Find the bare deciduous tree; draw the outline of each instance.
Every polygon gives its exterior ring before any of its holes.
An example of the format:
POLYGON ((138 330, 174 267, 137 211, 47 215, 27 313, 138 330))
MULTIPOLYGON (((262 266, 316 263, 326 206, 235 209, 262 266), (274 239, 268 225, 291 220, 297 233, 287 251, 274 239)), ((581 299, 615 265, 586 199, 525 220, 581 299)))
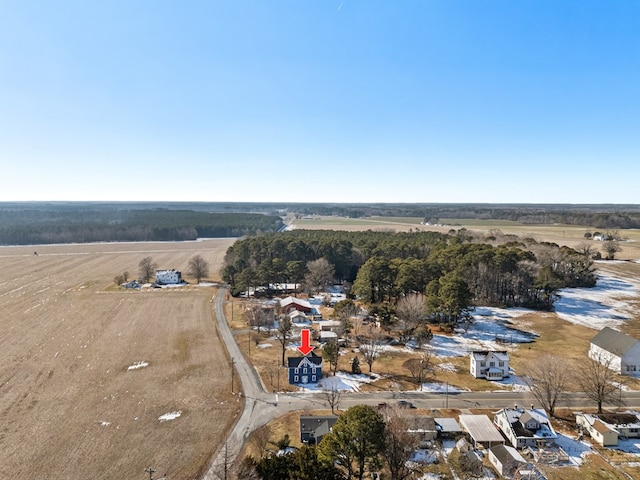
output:
POLYGON ((340 400, 342 395, 342 391, 339 388, 338 382, 336 377, 328 377, 322 379, 320 383, 321 389, 322 387, 322 392, 331 410, 331 414, 335 414, 335 410, 338 409, 340 400))
POLYGON ((266 328, 273 323, 273 316, 272 311, 264 308, 260 305, 249 305, 244 311, 244 316, 247 323, 250 327, 256 327, 258 334, 264 326, 266 330, 266 328))
POLYGON ((209 275, 209 265, 207 261, 200 255, 195 255, 189 260, 188 265, 187 273, 192 277, 196 278, 196 282, 200 283, 201 280, 209 275))
POLYGON ((612 260, 615 258, 615 254, 623 250, 614 240, 607 240, 603 242, 602 250, 606 255, 606 260, 612 260))
POLYGON ((369 373, 372 373, 372 365, 382 349, 382 343, 384 336, 380 329, 370 326, 366 336, 361 340, 359 349, 365 361, 369 367, 369 373))
POLYGON ((566 360, 552 355, 544 355, 535 362, 531 363, 528 368, 528 376, 524 377, 524 380, 530 388, 531 392, 534 397, 544 409, 548 411, 551 416, 555 416, 555 409, 558 403, 561 399, 566 397, 568 387, 574 375, 571 369, 567 368, 566 360))
POLYGON ((385 412, 386 416, 385 423, 384 447, 382 451, 382 456, 389 470, 391 480, 404 480, 408 478, 412 475, 413 471, 410 466, 410 459, 418 445, 418 440, 417 436, 409 432, 409 423, 405 415, 397 409, 388 408, 385 412))
POLYGON ((157 264, 153 261, 152 257, 148 256, 143 258, 139 263, 139 278, 142 283, 148 283, 154 275, 157 268, 157 264))
POLYGON ((426 379, 428 372, 432 370, 430 365, 431 361, 431 352, 427 351, 419 358, 417 357, 408 359, 403 363, 403 367, 408 371, 414 379, 420 386, 422 390, 422 385, 426 379))
POLYGON ((577 374, 577 381, 580 387, 588 398, 597 404, 598 413, 602 413, 602 406, 606 403, 620 406, 624 404, 621 398, 621 392, 624 382, 611 368, 612 358, 599 353, 595 358, 588 358, 582 365, 577 374))
POLYGON ((320 258, 320 259, 308 262, 307 267, 308 272, 305 276, 305 284, 307 288, 311 293, 319 291, 328 284, 333 281, 335 272, 334 266, 328 262, 325 258, 320 258))
POLYGON ((420 294, 408 294, 400 299, 397 303, 395 308, 397 319, 397 326, 399 329, 399 341, 404 344, 412 338, 418 325, 426 318, 426 305, 424 295, 420 294))
POLYGON ((580 242, 575 248, 575 250, 586 258, 589 259, 592 257, 595 252, 593 247, 592 244, 585 242, 580 242))
POLYGON ((260 459, 265 457, 269 453, 269 448, 268 448, 271 443, 272 432, 270 427, 266 425, 262 427, 255 430, 251 433, 250 441, 249 442, 255 453, 260 459))

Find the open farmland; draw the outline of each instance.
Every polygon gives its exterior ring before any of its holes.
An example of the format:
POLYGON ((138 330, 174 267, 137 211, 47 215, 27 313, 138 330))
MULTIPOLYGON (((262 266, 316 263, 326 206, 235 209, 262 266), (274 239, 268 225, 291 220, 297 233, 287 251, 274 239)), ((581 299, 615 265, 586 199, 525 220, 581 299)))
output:
POLYGON ((210 263, 212 279, 216 279, 225 251, 234 239, 182 243, 92 244, 0 248, 0 375, 0 478, 96 479, 145 478, 144 469, 150 466, 173 479, 192 479, 205 466, 241 407, 230 394, 229 362, 215 326, 210 302, 214 288, 192 286, 176 289, 128 291, 114 287, 113 278, 126 270, 135 278, 139 259, 150 255, 160 268, 186 269, 189 258, 198 253, 210 263))

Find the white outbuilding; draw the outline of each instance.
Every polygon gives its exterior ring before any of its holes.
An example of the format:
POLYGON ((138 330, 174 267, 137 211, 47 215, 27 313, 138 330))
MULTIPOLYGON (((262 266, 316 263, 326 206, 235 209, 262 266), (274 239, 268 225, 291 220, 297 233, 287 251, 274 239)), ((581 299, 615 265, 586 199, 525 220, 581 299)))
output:
POLYGON ((606 326, 595 336, 591 339, 589 353, 590 358, 599 362, 608 364, 608 367, 617 373, 625 375, 640 375, 640 341, 630 336, 606 326))

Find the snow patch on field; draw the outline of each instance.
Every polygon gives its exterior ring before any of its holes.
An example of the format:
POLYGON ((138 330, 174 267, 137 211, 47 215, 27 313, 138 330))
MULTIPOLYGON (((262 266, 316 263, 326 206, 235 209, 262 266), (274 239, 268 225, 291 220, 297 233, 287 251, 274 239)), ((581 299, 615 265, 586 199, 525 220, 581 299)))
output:
POLYGON ((606 326, 618 329, 623 323, 634 315, 634 307, 628 300, 637 298, 640 294, 640 284, 633 282, 628 279, 623 279, 608 275, 598 275, 597 284, 594 288, 570 288, 559 290, 560 298, 555 303, 555 311, 560 317, 568 322, 599 330, 606 326))
POLYGON ((325 377, 320 382, 307 384, 306 386, 301 388, 301 391, 308 392, 315 392, 325 390, 332 390, 356 392, 360 391, 360 387, 364 384, 373 382, 381 378, 381 376, 376 374, 352 374, 345 372, 337 372, 335 376, 325 377))
POLYGON ((173 420, 181 416, 182 412, 183 411, 173 411, 175 412, 170 412, 162 415, 157 419, 161 422, 163 422, 173 420))
POLYGON ((138 369, 147 367, 149 365, 148 362, 144 361, 140 361, 130 365, 127 369, 128 371, 132 370, 136 370, 138 369))

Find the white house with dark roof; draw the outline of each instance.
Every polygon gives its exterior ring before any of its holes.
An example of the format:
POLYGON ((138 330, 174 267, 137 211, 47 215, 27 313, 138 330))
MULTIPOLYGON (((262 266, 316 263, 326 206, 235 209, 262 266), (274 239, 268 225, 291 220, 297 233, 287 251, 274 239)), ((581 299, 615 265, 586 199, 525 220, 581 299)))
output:
POLYGON ((595 336, 591 339, 589 353, 589 358, 601 362, 608 362, 609 368, 620 374, 629 375, 640 375, 640 341, 630 336, 606 326, 595 336))
POLYGON ((505 351, 472 351, 470 354, 470 373, 476 378, 485 378, 489 380, 501 380, 509 376, 509 354, 505 351))
POLYGON ((545 409, 530 409, 506 408, 498 411, 494 416, 494 422, 513 447, 521 449, 527 446, 539 448, 546 447, 554 444, 558 436, 554 430, 545 409))

